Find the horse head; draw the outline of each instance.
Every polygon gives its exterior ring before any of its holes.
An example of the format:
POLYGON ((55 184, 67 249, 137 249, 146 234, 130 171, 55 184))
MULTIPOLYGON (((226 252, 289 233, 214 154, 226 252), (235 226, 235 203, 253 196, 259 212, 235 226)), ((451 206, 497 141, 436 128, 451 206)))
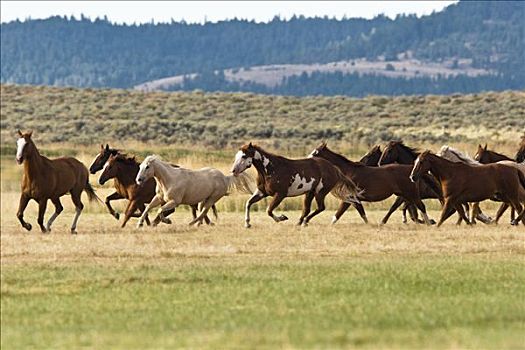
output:
POLYGON ((411 172, 409 177, 412 182, 417 182, 421 176, 427 173, 430 169, 430 157, 431 153, 428 149, 419 155, 414 164, 414 166, 411 172))
POLYGON ((140 164, 138 173, 137 174, 135 180, 138 185, 141 185, 154 176, 154 164, 158 157, 151 155, 147 157, 146 157, 142 163, 140 164))
POLYGON ((311 158, 315 156, 321 156, 322 158, 322 154, 327 150, 327 144, 324 140, 320 145, 315 148, 308 156, 308 158, 311 158))
POLYGON ((16 154, 16 160, 18 164, 22 164, 25 159, 29 159, 32 153, 36 150, 36 146, 34 144, 31 138, 33 132, 31 131, 24 133, 19 130, 18 131, 17 149, 16 154))
POLYGON ((103 171, 99 178, 99 183, 100 185, 104 185, 109 179, 114 178, 117 176, 118 168, 117 161, 119 156, 117 155, 110 155, 105 164, 103 168, 103 171))
POLYGON ((232 175, 237 176, 250 167, 253 163, 254 159, 262 157, 257 150, 256 146, 253 146, 251 142, 248 144, 242 146, 236 154, 234 162, 232 168, 232 175))
POLYGON ((89 169, 90 173, 94 174, 102 169, 108 160, 111 155, 115 155, 119 153, 119 150, 115 149, 111 149, 107 143, 104 147, 104 145, 100 145, 100 152, 96 157, 92 163, 89 169))

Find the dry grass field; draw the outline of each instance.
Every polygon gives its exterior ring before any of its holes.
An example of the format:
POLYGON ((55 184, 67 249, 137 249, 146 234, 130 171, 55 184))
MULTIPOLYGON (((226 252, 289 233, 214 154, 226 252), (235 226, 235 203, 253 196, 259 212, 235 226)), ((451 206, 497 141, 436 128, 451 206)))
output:
MULTIPOLYGON (((173 224, 137 229, 133 218, 123 230, 98 202, 88 203, 80 218, 77 235, 68 234, 74 211, 69 197, 63 197, 64 211, 57 219, 50 234, 40 234, 36 224, 36 203, 31 202, 24 216, 34 227, 32 232, 23 231, 16 218, 22 167, 14 163, 16 128, 34 129, 34 142, 46 156, 73 155, 89 166, 103 141, 136 155, 139 160, 152 153, 188 168, 214 166, 227 173, 239 144, 253 139, 273 151, 295 157, 305 156, 324 138, 336 150, 355 160, 365 153, 369 144, 403 136, 410 145, 437 150, 445 142, 473 155, 478 142, 488 142, 499 151, 513 156, 525 125, 525 103, 523 91, 459 96, 369 97, 364 99, 314 97, 302 99, 248 94, 158 93, 2 85, 0 164, 1 188, 1 349, 53 349, 100 348, 143 349, 178 348, 396 348, 483 349, 523 348, 525 343, 525 226, 510 227, 507 213, 500 225, 454 226, 455 217, 440 228, 401 223, 401 212, 395 212, 386 226, 377 225, 393 200, 364 205, 371 223, 366 226, 351 208, 335 226, 329 224, 338 202, 330 196, 326 211, 305 228, 295 226, 302 199, 288 199, 279 207, 291 220, 276 225, 265 213, 266 202, 253 206, 252 229, 243 228, 243 208, 248 195, 232 194, 218 202, 219 218, 215 226, 189 227, 190 212, 182 206, 173 216, 173 224)), ((112 191, 110 182, 103 187, 97 185, 98 174, 89 179, 102 199, 112 191)), ((431 217, 437 219, 440 207, 438 201, 425 201, 431 217)), ((494 216, 498 204, 482 203, 484 212, 494 216)), ((54 209, 49 203, 46 220, 54 209)), ((113 205, 122 212, 123 203, 113 205)))
MULTIPOLYGON (((313 220, 309 227, 296 227, 299 200, 288 200, 282 207, 291 220, 276 225, 264 212, 264 204, 257 207, 252 219, 253 229, 243 228, 242 206, 248 196, 233 194, 219 202, 219 218, 215 226, 187 227, 191 213, 184 207, 173 216, 174 224, 137 229, 133 219, 124 230, 97 202, 87 204, 79 222, 78 235, 68 234, 74 211, 68 196, 63 199, 65 210, 57 220, 50 234, 41 234, 36 227, 36 203, 30 203, 25 218, 35 226, 32 232, 23 231, 16 219, 20 170, 10 155, 4 154, 1 164, 1 303, 2 349, 36 348, 40 349, 103 348, 403 348, 521 348, 525 342, 525 228, 508 226, 508 214, 499 226, 456 227, 451 220, 441 228, 401 223, 401 212, 396 212, 386 226, 377 225, 390 202, 365 205, 372 224, 364 225, 355 210, 351 210, 334 226, 328 224, 337 203, 332 197, 327 211, 313 220)), ((195 149, 194 153, 176 152, 180 157, 168 158, 186 166, 198 167, 210 162, 227 172, 231 160, 219 153, 204 154, 195 149)), ((87 165, 92 159, 91 148, 71 145, 48 145, 43 149, 48 155, 63 152, 75 154, 87 165)), ((427 202, 431 217, 438 217, 438 203, 427 202)), ((111 192, 110 184, 95 189, 102 198, 111 192)), ((497 205, 485 202, 482 207, 493 216, 497 205)), ((146 146, 134 145, 138 155, 148 151, 146 146)), ((98 176, 91 176, 94 185, 98 176)))

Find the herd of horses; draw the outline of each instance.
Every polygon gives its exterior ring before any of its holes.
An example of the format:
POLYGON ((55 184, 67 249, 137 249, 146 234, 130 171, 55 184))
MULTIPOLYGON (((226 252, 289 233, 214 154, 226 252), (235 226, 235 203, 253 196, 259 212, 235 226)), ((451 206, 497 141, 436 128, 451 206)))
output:
POLYGON ((216 202, 234 190, 251 194, 245 205, 245 226, 250 227, 250 207, 267 196, 272 198, 266 212, 276 222, 288 220, 287 216, 273 213, 286 197, 304 196, 303 208, 298 224, 305 226, 314 217, 325 210, 325 197, 330 193, 341 201, 331 223, 336 223, 351 205, 356 209, 364 222, 368 221, 362 202, 380 202, 394 195, 396 199, 380 223, 385 224, 393 212, 403 205, 403 222, 407 223, 406 212, 415 223, 436 224, 428 217, 423 199, 438 199, 443 206, 437 227, 455 213, 459 214, 458 225, 463 221, 470 225, 478 220, 487 224, 498 221, 509 206, 512 210, 511 225, 525 224, 525 136, 514 159, 490 150, 480 145, 474 159, 449 146, 443 146, 437 155, 428 150, 423 152, 407 146, 401 141, 390 141, 382 151, 380 146, 375 146, 357 162, 333 151, 323 142, 304 159, 290 159, 271 153, 252 143, 242 146, 235 155, 231 173, 227 175, 214 168, 191 170, 166 162, 154 155, 147 156, 141 163, 117 149, 102 145, 89 170, 76 158, 64 157, 52 160, 40 154, 32 139, 32 132, 18 132, 16 161, 24 166, 20 200, 17 216, 24 229, 31 230, 32 226, 24 220, 24 211, 32 198, 39 204, 38 223, 42 232, 50 232, 52 223, 63 209, 59 198, 69 193, 76 209, 70 232, 76 233, 77 222, 83 207, 80 194, 85 191, 91 201, 100 200, 89 183, 89 175, 102 171, 98 181, 102 185, 113 178, 115 191, 104 200, 109 213, 118 220, 120 216, 111 205, 113 200, 127 199, 128 203, 121 226, 124 227, 131 217, 139 217, 138 226, 172 222, 168 217, 181 204, 191 206, 193 218, 190 224, 213 224, 208 215, 210 208, 217 219, 216 202), (494 220, 481 211, 479 203, 486 200, 502 202, 494 220), (48 200, 54 204, 55 211, 44 226, 44 217, 48 200), (253 166, 258 174, 255 183, 245 170, 253 166), (150 222, 148 212, 160 206, 157 216, 150 222), (314 199, 318 208, 310 212, 314 199))

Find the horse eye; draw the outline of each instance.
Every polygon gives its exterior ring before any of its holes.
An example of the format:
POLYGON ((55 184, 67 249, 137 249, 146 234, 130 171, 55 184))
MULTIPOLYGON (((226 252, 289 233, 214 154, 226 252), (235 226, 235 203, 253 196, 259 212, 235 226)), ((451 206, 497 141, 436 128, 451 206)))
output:
POLYGON ((145 167, 147 168, 145 169, 149 169, 149 165, 145 167))

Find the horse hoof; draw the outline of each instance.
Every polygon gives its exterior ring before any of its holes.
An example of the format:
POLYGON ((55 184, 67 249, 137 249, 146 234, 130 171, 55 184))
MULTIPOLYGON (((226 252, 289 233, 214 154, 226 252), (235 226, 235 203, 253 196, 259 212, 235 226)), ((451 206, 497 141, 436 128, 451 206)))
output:
POLYGON ((430 225, 435 225, 436 223, 436 221, 432 219, 430 219, 429 223, 430 221, 430 225))
POLYGON ((284 215, 280 215, 279 220, 280 221, 284 221, 288 220, 288 217, 284 215))
POLYGON ((27 231, 31 231, 32 227, 33 226, 29 223, 25 223, 23 226, 27 231))
POLYGON ((143 227, 143 223, 138 223, 137 226, 137 228, 142 228, 143 227))
POLYGON ((247 223, 245 223, 245 228, 251 228, 251 224, 247 223))
POLYGON ((164 223, 170 225, 172 224, 172 222, 169 218, 165 218, 161 221, 164 223))
POLYGON ((76 235, 77 233, 78 232, 74 229, 71 229, 71 234, 72 234, 76 235))
POLYGON ((215 223, 211 222, 207 225, 211 226, 215 226, 215 223))
POLYGON ((301 226, 304 227, 308 227, 308 223, 307 222, 303 222, 301 226))
POLYGON ((117 212, 115 212, 113 216, 115 217, 115 219, 119 220, 120 216, 121 215, 117 212))

